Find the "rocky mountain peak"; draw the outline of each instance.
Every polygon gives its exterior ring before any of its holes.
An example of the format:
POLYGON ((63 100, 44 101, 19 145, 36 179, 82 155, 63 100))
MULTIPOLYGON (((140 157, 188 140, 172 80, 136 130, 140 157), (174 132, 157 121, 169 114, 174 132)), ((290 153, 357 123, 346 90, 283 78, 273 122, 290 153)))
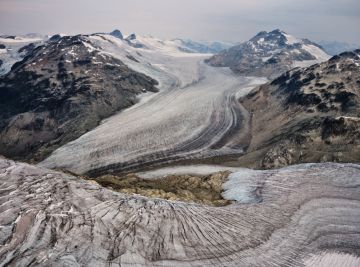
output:
POLYGON ((59 34, 56 34, 52 35, 49 39, 49 41, 55 41, 55 42, 61 39, 61 35, 59 34))
POLYGON ((122 40, 123 38, 123 36, 120 30, 116 29, 109 34, 111 35, 122 40))
POLYGON ((290 35, 283 31, 277 29, 270 32, 262 31, 248 41, 232 47, 214 56, 207 61, 211 66, 230 67, 233 71, 242 75, 251 76, 265 76, 270 78, 274 78, 280 75, 280 74, 297 66, 307 66, 328 60, 330 56, 318 45, 306 39, 299 39, 290 35))
POLYGON ((271 46, 282 47, 286 46, 287 42, 287 40, 285 32, 281 31, 278 29, 270 32, 262 31, 252 38, 249 41, 260 47, 265 46, 271 46))
POLYGON ((136 34, 134 33, 131 34, 125 39, 131 41, 136 40, 136 34))

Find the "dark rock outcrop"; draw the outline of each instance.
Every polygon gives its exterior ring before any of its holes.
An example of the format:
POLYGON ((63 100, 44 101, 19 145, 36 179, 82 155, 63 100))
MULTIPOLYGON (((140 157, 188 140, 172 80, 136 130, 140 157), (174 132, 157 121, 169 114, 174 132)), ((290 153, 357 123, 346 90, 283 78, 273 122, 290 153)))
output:
POLYGON ((145 48, 145 46, 137 40, 137 37, 135 33, 130 34, 128 37, 127 37, 124 39, 128 44, 129 45, 135 48, 145 48))
POLYGON ((156 92, 156 81, 149 77, 131 70, 119 60, 108 55, 102 54, 90 43, 89 39, 83 36, 66 36, 56 41, 51 41, 42 46, 37 47, 21 61, 13 65, 12 70, 5 76, 0 79, 0 153, 9 157, 25 160, 39 160, 59 146, 76 138, 93 128, 103 119, 126 107, 130 106, 136 102, 136 95, 148 91, 156 92))
POLYGON ((52 35, 49 39, 49 41, 54 42, 59 41, 61 38, 62 37, 58 34, 54 34, 56 35, 52 35))
POLYGON ((29 44, 24 46, 18 50, 18 53, 23 54, 25 56, 29 55, 36 47, 37 46, 33 43, 31 43, 29 44))
POLYGON ((136 34, 134 33, 130 34, 126 39, 126 40, 131 41, 135 40, 136 38, 136 34))
POLYGON ((122 40, 123 39, 123 35, 122 35, 121 31, 116 29, 116 30, 113 31, 109 34, 111 35, 122 40))

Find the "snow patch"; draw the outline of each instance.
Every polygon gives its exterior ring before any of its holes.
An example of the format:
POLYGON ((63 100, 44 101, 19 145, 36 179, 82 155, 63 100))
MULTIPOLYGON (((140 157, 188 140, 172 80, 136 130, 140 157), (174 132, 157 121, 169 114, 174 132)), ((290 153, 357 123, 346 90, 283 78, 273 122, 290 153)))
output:
POLYGON ((261 197, 258 193, 259 183, 259 173, 263 174, 263 171, 260 171, 248 169, 242 169, 242 170, 232 173, 228 176, 228 181, 223 184, 223 188, 224 192, 222 194, 222 198, 229 200, 234 200, 240 203, 256 203, 261 201, 261 197))
POLYGON ((326 61, 331 57, 328 54, 318 47, 310 44, 311 45, 304 45, 301 47, 312 55, 320 62, 317 63, 326 61))
POLYGON ((286 43, 290 45, 298 43, 302 43, 302 40, 299 39, 295 37, 285 33, 282 34, 286 37, 287 41, 286 43))

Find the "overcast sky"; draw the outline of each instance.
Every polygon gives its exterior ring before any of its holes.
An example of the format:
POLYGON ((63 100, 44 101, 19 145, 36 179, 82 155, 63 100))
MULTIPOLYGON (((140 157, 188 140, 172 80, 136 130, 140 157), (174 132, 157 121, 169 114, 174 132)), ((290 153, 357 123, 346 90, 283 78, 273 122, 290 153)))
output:
POLYGON ((21 34, 33 32, 44 33, 64 33, 73 34, 77 33, 108 32, 116 28, 128 33, 150 34, 162 38, 172 38, 177 37, 204 40, 245 41, 261 30, 270 30, 278 28, 298 37, 306 37, 314 41, 327 40, 337 40, 360 44, 360 0, 100 0, 0 0, 0 34, 21 34))

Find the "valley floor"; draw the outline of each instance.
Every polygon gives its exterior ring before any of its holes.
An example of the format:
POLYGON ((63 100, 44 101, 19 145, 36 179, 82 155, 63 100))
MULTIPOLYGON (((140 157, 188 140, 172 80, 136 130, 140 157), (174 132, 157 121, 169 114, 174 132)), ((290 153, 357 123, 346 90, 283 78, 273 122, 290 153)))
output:
POLYGON ((141 55, 151 61, 151 69, 141 69, 147 74, 160 81, 160 93, 143 97, 138 104, 107 119, 98 127, 55 151, 50 157, 43 161, 40 165, 45 167, 65 169, 78 173, 84 173, 97 176, 104 173, 124 171, 137 169, 147 166, 175 162, 180 160, 206 158, 223 155, 241 154, 243 148, 249 144, 248 112, 239 104, 237 99, 247 93, 258 84, 264 83, 267 79, 235 76, 228 68, 215 68, 206 65, 202 62, 205 56, 197 55, 176 56, 147 54, 144 50, 141 55))

